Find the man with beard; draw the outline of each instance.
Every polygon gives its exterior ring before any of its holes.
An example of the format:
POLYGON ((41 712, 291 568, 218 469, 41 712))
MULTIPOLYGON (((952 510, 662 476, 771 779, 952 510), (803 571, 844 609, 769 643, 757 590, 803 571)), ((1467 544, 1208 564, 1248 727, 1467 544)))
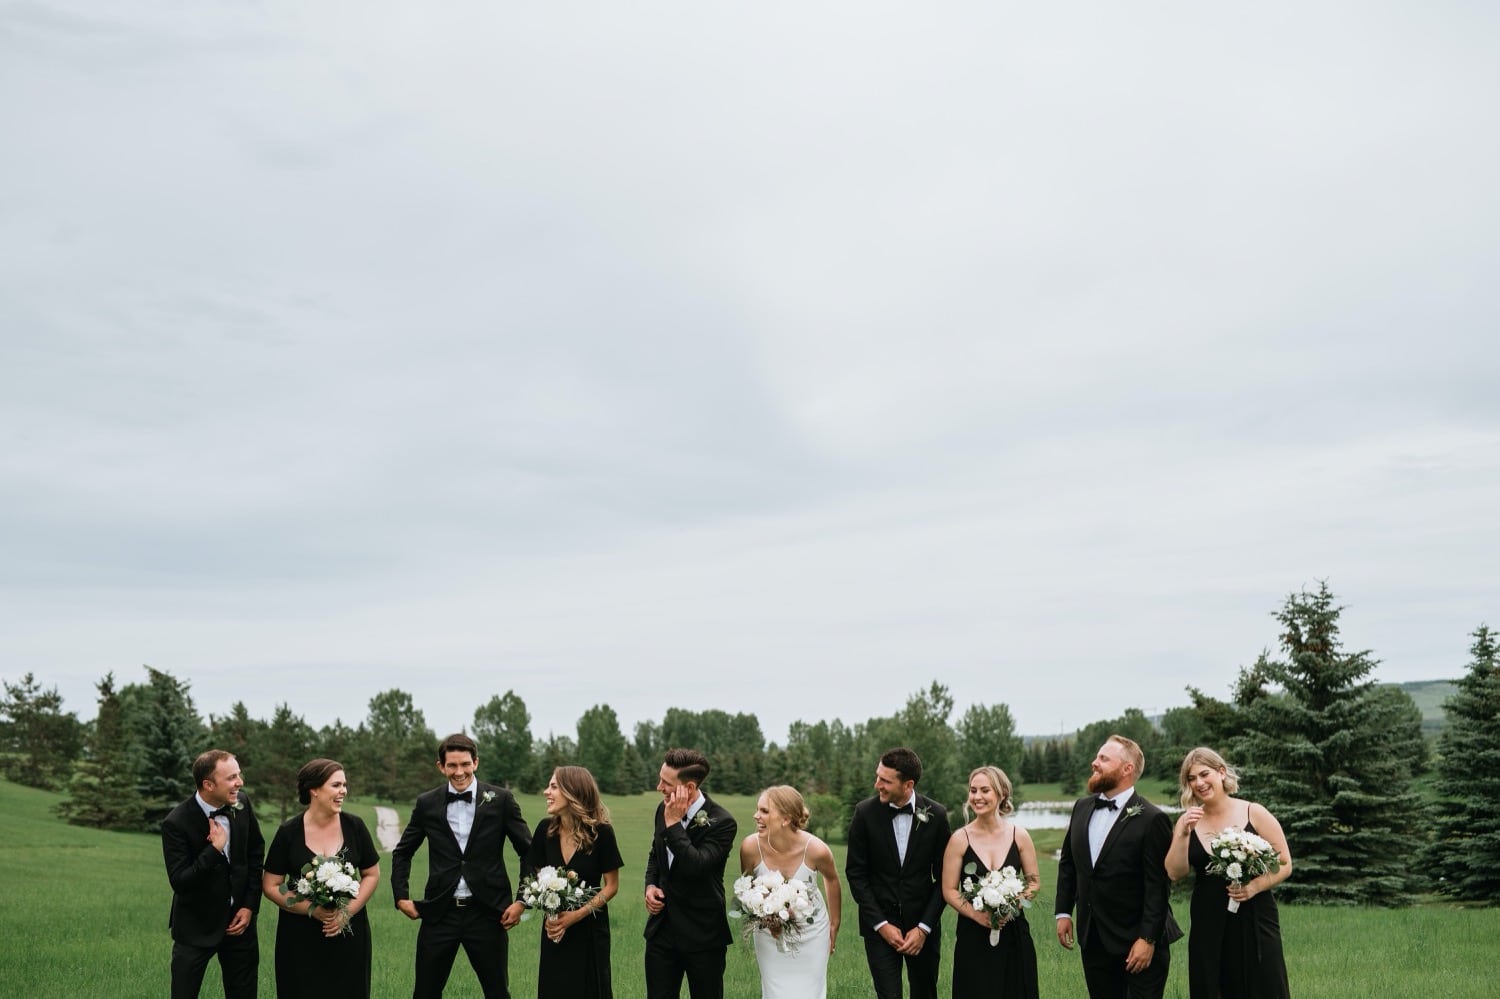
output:
POLYGON ((1169 944, 1183 936, 1172 915, 1169 901, 1170 883, 1163 863, 1171 842, 1172 819, 1134 790, 1144 766, 1143 753, 1135 741, 1112 734, 1094 758, 1087 796, 1076 801, 1060 855, 1056 904, 1056 930, 1059 943, 1071 950, 1074 940, 1073 909, 1077 906, 1079 939, 1086 982, 1091 999, 1161 999, 1168 976, 1170 960, 1169 944))

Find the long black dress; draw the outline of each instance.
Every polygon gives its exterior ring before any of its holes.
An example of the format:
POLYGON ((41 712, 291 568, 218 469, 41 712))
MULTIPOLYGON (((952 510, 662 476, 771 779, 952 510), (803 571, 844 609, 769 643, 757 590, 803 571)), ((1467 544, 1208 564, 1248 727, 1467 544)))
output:
MULTIPOLYGON (((580 920, 569 927, 559 944, 548 940, 543 927, 539 954, 538 999, 612 999, 608 906, 597 905, 595 914, 580 920)), ((548 835, 551 819, 545 819, 535 828, 526 860, 533 869, 564 866, 576 872, 584 883, 602 888, 604 873, 621 869, 623 863, 612 827, 606 824, 597 827, 597 837, 590 851, 578 850, 565 865, 560 838, 548 835)))
MULTIPOLYGON (((275 949, 275 972, 277 995, 281 999, 327 999, 331 996, 370 996, 372 947, 368 917, 363 908, 351 918, 348 934, 332 937, 323 936, 323 922, 281 908, 278 920, 275 949)), ((299 814, 279 827, 265 857, 264 870, 294 881, 314 855, 305 842, 303 815, 299 814)), ((362 819, 347 813, 339 813, 343 844, 338 855, 361 871, 379 864, 379 854, 362 819)))
MULTIPOLYGON (((1037 956, 1024 913, 1003 926, 998 944, 990 947, 988 928, 968 918, 960 918, 956 926, 952 978, 952 993, 955 999, 973 999, 977 996, 1011 999, 1036 999, 1039 995, 1037 956)), ((982 878, 989 870, 970 845, 965 851, 963 869, 967 872, 969 863, 974 865, 973 876, 982 878)), ((1018 846, 1013 842, 1001 866, 1022 869, 1018 846)))
MULTIPOLYGON (((1212 858, 1196 834, 1189 837, 1188 858, 1196 876, 1191 905, 1191 928, 1189 940, 1189 986, 1192 999, 1287 999, 1290 994, 1281 940, 1278 911, 1273 894, 1267 890, 1240 904, 1238 913, 1228 912, 1227 878, 1205 872, 1212 858)), ((1254 832, 1253 826, 1247 823, 1246 832, 1254 832)))

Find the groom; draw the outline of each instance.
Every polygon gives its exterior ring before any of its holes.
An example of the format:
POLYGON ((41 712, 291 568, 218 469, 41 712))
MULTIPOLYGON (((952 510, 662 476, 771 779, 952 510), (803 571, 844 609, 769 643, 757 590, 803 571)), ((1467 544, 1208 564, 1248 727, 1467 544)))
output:
POLYGON ((1169 908, 1170 881, 1163 866, 1172 836, 1172 819, 1134 791, 1144 766, 1143 753, 1135 741, 1113 734, 1098 751, 1087 787, 1092 794, 1075 802, 1060 855, 1056 904, 1056 934, 1061 945, 1072 950, 1074 935, 1072 913, 1076 903, 1084 972, 1090 999, 1161 999, 1170 965, 1169 945, 1182 936, 1169 908))
POLYGON ((874 795, 856 806, 847 839, 846 876, 859 910, 859 923, 877 999, 902 999, 901 971, 904 963, 913 999, 936 999, 940 954, 940 919, 944 905, 941 882, 943 855, 951 832, 943 806, 914 791, 923 770, 918 754, 907 748, 894 748, 882 755, 875 772, 874 795))
POLYGON ((169 925, 173 942, 171 962, 171 999, 197 999, 208 963, 217 955, 227 999, 253 998, 257 994, 258 936, 255 917, 260 905, 264 842, 248 798, 240 790, 244 782, 235 756, 213 748, 201 754, 191 767, 196 793, 173 809, 160 824, 164 860, 173 895, 169 925))
POLYGON ((737 824, 730 813, 703 794, 701 785, 710 770, 706 757, 695 749, 669 749, 660 770, 658 788, 664 800, 655 812, 653 841, 645 872, 646 939, 645 968, 648 999, 678 999, 685 975, 692 999, 722 999, 727 948, 733 939, 728 926, 723 881, 728 854, 737 841, 737 824))
POLYGON ((524 907, 513 899, 503 854, 507 837, 522 860, 521 875, 528 873, 524 859, 532 838, 516 801, 508 789, 476 781, 477 745, 462 733, 446 737, 437 749, 437 767, 446 782, 418 797, 410 820, 392 853, 391 882, 396 908, 412 920, 422 920, 417 939, 414 999, 440 999, 461 945, 487 999, 509 999, 507 931, 518 923, 524 907), (409 879, 413 855, 425 840, 428 844, 428 877, 422 902, 410 898, 409 879))

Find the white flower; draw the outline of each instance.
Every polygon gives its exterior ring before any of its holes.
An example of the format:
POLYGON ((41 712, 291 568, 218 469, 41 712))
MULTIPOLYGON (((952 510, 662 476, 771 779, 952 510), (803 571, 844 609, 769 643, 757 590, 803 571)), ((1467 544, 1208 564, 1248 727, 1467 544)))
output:
POLYGON ((1226 866, 1225 874, 1228 879, 1232 881, 1239 881, 1243 874, 1243 866, 1239 863, 1231 863, 1226 866))

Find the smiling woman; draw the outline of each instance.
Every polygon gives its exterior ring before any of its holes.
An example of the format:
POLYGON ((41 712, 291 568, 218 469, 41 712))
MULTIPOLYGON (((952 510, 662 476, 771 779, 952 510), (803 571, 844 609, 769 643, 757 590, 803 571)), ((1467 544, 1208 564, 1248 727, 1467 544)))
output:
POLYGON ((363 820, 342 810, 349 786, 343 766, 335 760, 319 758, 306 763, 298 773, 298 798, 307 809, 278 828, 266 857, 262 893, 281 909, 276 932, 275 963, 278 996, 323 999, 336 995, 369 996, 371 979, 371 937, 366 907, 379 881, 379 855, 363 820), (329 860, 358 874, 358 881, 351 898, 346 892, 335 901, 319 899, 311 876, 329 860))

